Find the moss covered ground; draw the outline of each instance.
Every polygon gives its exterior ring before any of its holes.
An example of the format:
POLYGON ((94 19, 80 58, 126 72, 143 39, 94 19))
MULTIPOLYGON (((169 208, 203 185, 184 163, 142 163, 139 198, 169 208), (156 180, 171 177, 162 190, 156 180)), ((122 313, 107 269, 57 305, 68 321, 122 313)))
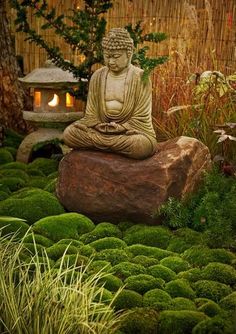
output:
MULTIPOLYGON (((205 231, 186 227, 172 229, 167 226, 145 226, 141 224, 135 225, 131 222, 120 222, 117 226, 105 221, 96 224, 83 214, 66 212, 54 195, 58 163, 42 157, 27 165, 15 162, 10 149, 0 149, 0 227, 3 235, 18 232, 18 238, 25 243, 24 259, 38 251, 42 255, 46 252, 56 269, 60 267, 62 257, 66 257, 69 265, 75 262, 81 266, 91 261, 88 274, 104 270, 108 275, 99 284, 103 285, 108 297, 122 289, 114 304, 116 310, 130 309, 132 311, 121 327, 119 333, 128 333, 195 334, 199 333, 232 334, 236 333, 235 317, 236 309, 236 256, 234 244, 219 244, 215 247, 207 240, 205 231), (16 218, 10 220, 8 216, 16 218)), ((225 229, 222 224, 222 234, 225 229)), ((203 212, 203 203, 200 208, 203 212)))

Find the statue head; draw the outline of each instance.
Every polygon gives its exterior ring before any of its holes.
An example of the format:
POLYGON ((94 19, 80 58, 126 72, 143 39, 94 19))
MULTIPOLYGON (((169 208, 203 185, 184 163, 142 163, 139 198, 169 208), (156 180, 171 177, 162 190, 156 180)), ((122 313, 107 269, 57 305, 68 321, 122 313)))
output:
POLYGON ((102 43, 105 64, 108 66, 111 71, 115 73, 119 73, 123 71, 127 67, 128 67, 131 62, 134 46, 133 41, 130 36, 127 30, 123 28, 114 28, 109 31, 107 36, 103 38, 102 43))

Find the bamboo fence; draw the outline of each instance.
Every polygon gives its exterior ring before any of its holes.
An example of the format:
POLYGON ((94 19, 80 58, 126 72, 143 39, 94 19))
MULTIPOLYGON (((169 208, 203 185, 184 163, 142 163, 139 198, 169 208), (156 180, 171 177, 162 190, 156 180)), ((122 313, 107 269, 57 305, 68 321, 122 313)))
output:
MULTIPOLYGON (((193 68, 217 69, 229 74, 236 71, 236 0, 123 0, 114 0, 113 8, 106 14, 107 24, 107 28, 118 27, 122 27, 129 23, 135 24, 138 21, 142 21, 145 32, 149 32, 153 31, 164 32, 168 35, 168 39, 158 44, 151 45, 149 56, 169 55, 170 57, 178 55, 184 63, 188 59, 188 64, 191 63, 193 68)), ((23 33, 15 33, 15 44, 16 54, 23 57, 24 69, 25 74, 42 65, 46 59, 45 51, 30 43, 24 41, 25 37, 23 33)), ((80 61, 80 55, 73 53, 65 43, 56 35, 51 31, 40 31, 40 24, 43 23, 32 16, 30 18, 33 27, 39 32, 53 45, 57 45, 62 49, 64 57, 77 63, 80 61)), ((83 0, 48 0, 49 5, 56 8, 58 14, 64 13, 68 13, 70 9, 83 8, 83 0)), ((14 33, 14 13, 11 9, 11 25, 14 33)))

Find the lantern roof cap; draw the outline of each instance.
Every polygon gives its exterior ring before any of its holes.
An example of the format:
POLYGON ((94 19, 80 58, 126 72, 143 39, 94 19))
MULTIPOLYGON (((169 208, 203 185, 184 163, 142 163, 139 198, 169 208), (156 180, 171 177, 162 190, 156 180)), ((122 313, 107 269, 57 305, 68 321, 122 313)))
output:
POLYGON ((78 79, 75 78, 72 73, 67 70, 63 70, 55 65, 51 60, 47 60, 44 65, 43 67, 35 69, 24 77, 25 78, 19 78, 19 82, 20 81, 24 84, 30 87, 55 88, 63 88, 67 86, 68 88, 68 84, 74 84, 78 83, 78 79))

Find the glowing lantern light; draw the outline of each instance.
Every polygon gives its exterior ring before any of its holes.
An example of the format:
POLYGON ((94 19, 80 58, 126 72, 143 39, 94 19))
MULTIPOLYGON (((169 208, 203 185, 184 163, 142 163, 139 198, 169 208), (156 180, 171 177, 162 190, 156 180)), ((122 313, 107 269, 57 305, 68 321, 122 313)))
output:
POLYGON ((48 105, 51 107, 54 107, 58 105, 59 105, 59 97, 56 93, 55 95, 54 93, 53 98, 49 103, 48 101, 48 105))

